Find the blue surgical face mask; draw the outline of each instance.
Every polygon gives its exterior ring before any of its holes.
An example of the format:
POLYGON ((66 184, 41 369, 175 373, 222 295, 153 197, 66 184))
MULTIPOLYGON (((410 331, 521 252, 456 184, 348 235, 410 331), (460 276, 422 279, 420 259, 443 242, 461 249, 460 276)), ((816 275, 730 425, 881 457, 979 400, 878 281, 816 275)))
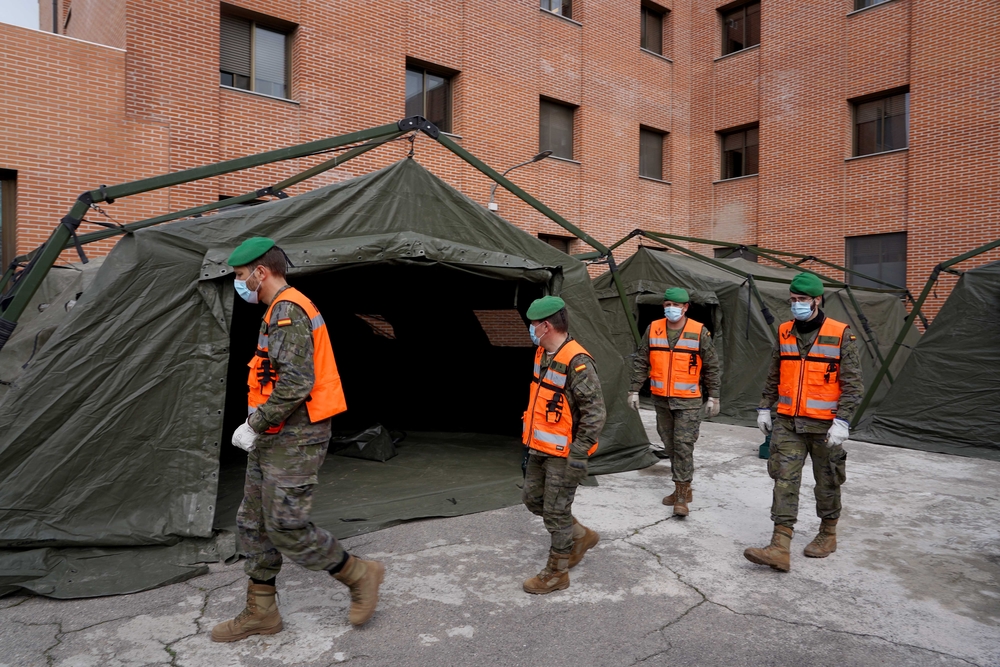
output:
POLYGON ((248 281, 234 280, 234 287, 239 296, 250 304, 255 304, 259 303, 259 296, 260 282, 255 290, 250 290, 247 285, 248 281))
POLYGON ((795 302, 791 304, 791 311, 795 319, 801 321, 805 321, 812 315, 813 309, 813 303, 811 302, 795 302))
POLYGON ((664 307, 664 313, 666 318, 671 322, 676 322, 680 320, 683 315, 681 307, 672 306, 664 307))
POLYGON ((541 343, 539 338, 536 335, 535 331, 535 327, 532 323, 529 327, 529 335, 532 341, 535 346, 540 346, 541 343))

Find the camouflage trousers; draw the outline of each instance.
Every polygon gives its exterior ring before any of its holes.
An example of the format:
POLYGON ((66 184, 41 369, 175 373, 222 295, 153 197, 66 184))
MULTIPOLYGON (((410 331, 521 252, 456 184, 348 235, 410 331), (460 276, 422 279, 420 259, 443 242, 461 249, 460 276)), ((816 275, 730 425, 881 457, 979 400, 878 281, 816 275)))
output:
POLYGON ((674 410, 655 404, 657 433, 664 445, 664 453, 671 459, 672 478, 674 482, 691 482, 693 477, 693 453, 694 445, 700 435, 701 409, 692 409, 674 410))
POLYGON ((242 546, 246 555, 245 572, 253 579, 268 580, 276 576, 280 570, 284 556, 310 570, 323 570, 341 563, 346 554, 335 536, 309 521, 314 488, 318 481, 318 472, 325 458, 328 443, 303 445, 278 442, 267 446, 258 446, 249 453, 245 481, 244 498, 237 513, 237 525, 242 546))
POLYGON ((523 503, 532 513, 543 518, 544 525, 551 535, 551 550, 560 553, 568 553, 572 550, 573 540, 572 505, 577 487, 586 475, 570 469, 566 458, 543 456, 531 454, 528 459, 522 496, 523 503))
POLYGON ((826 433, 796 433, 793 422, 779 417, 774 422, 770 445, 770 456, 768 460, 768 473, 774 481, 773 500, 771 513, 774 524, 793 528, 797 518, 802 471, 807 454, 811 457, 814 477, 817 514, 820 519, 838 519, 841 512, 841 494, 840 487, 846 480, 846 452, 842 446, 832 447, 826 443, 826 433))

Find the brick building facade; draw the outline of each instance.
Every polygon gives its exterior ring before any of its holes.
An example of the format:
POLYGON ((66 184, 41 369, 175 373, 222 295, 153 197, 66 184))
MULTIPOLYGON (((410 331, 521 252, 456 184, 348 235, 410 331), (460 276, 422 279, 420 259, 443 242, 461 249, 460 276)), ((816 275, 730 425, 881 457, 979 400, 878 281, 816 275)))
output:
MULTIPOLYGON (((571 154, 531 164, 511 174, 512 179, 599 240, 609 244, 636 227, 815 254, 833 261, 900 272, 898 247, 872 259, 870 235, 893 234, 882 248, 904 242, 906 283, 918 290, 935 263, 1000 236, 1000 37, 990 2, 938 3, 927 0, 725 3, 708 0, 562 0, 511 0, 369 4, 339 0, 234 0, 229 4, 208 0, 41 0, 41 32, 0 24, 0 128, 0 175, 4 180, 4 256, 27 251, 44 240, 78 193, 99 184, 123 182, 393 122, 407 115, 407 68, 448 80, 449 129, 467 149, 501 171, 540 151, 540 110, 546 103, 571 119, 571 154), (286 39, 284 99, 220 83, 220 23, 223 16, 286 39), (856 156, 870 129, 878 152, 856 156), (650 139, 640 176, 640 130, 650 139), (54 10, 60 35, 51 34, 54 10)), ((270 185, 318 161, 313 157, 142 195, 104 208, 122 223, 270 185)), ((490 181, 427 138, 416 139, 416 158, 476 201, 488 201, 490 181)), ((408 146, 397 141, 291 190, 292 194, 382 166, 405 156, 408 146)), ((566 232, 502 191, 497 193, 500 214, 530 233, 566 237, 566 232)), ((264 70, 264 56, 252 51, 257 73, 264 70)))

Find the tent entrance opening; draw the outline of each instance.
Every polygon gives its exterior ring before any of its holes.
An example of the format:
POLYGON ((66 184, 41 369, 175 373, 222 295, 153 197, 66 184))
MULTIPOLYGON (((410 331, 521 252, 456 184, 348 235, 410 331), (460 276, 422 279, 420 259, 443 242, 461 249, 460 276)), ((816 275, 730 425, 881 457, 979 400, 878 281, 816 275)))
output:
MULTIPOLYGON (((334 455, 335 446, 324 463, 314 504, 314 520, 331 519, 327 527, 343 537, 408 518, 466 513, 479 497, 493 497, 486 506, 496 506, 496 494, 502 494, 504 505, 517 502, 519 492, 521 415, 527 398, 534 351, 523 315, 530 302, 543 295, 543 285, 519 279, 500 280, 429 261, 385 264, 365 264, 289 279, 320 308, 328 328, 349 411, 332 419, 334 435, 353 433, 377 424, 406 436, 398 445, 398 455, 383 463, 334 455)), ((237 298, 234 306, 225 423, 226 437, 246 418, 246 364, 253 354, 264 305, 249 305, 237 298)), ((242 493, 245 453, 232 446, 223 450, 216 527, 231 527, 242 493)))

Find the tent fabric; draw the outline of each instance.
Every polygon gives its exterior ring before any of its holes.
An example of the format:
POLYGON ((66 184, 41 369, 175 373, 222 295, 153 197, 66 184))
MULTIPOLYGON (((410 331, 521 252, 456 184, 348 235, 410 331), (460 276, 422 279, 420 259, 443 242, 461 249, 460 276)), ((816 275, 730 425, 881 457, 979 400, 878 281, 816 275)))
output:
POLYGON ((1000 275, 1000 261, 964 272, 936 317, 911 354, 907 363, 879 407, 860 424, 856 437, 873 442, 921 450, 1000 460, 1000 410, 997 405, 1000 394, 1000 275))
MULTIPOLYGON (((701 317, 712 332, 723 367, 720 421, 753 426, 776 335, 767 323, 745 278, 693 257, 641 245, 637 252, 618 266, 629 304, 643 331, 653 317, 662 317, 662 295, 668 286, 682 286, 692 294, 689 314, 696 319, 701 317)), ((906 317, 906 311, 900 300, 892 294, 853 290, 874 334, 874 340, 867 335, 846 293, 841 289, 826 289, 824 312, 835 319, 848 323, 857 337, 866 381, 872 381, 880 365, 874 352, 876 344, 883 355, 888 352, 906 317)), ((594 279, 594 285, 619 352, 624 356, 635 354, 635 344, 624 315, 622 303, 608 273, 594 279)), ((788 284, 754 280, 763 300, 775 320, 775 325, 790 318, 788 284)), ((740 258, 727 258, 718 261, 753 277, 789 280, 799 272, 788 269, 760 264, 740 258)), ((895 375, 906 361, 905 348, 893 362, 891 370, 895 375)), ((920 335, 912 329, 906 343, 914 345, 920 335)), ((876 406, 885 392, 884 388, 873 399, 876 406)))
MULTIPOLYGON (((530 291, 558 294, 567 302, 573 335, 594 355, 608 406, 608 420, 590 467, 595 474, 645 467, 655 462, 639 417, 626 406, 627 377, 624 362, 612 343, 585 265, 488 212, 408 158, 379 171, 287 199, 141 230, 121 238, 77 303, 0 401, 0 578, 25 582, 49 572, 59 550, 90 548, 107 550, 173 546, 184 540, 213 538, 221 457, 230 456, 227 414, 245 409, 245 348, 230 350, 245 333, 252 347, 260 314, 244 303, 234 304, 231 268, 224 262, 234 247, 250 236, 273 237, 294 264, 288 277, 320 305, 352 300, 357 292, 343 285, 326 290, 322 281, 348 270, 359 276, 399 275, 398 306, 427 311, 436 356, 414 364, 455 364, 460 344, 442 338, 449 331, 436 294, 410 293, 406 279, 448 279, 452 285, 510 286, 511 302, 523 314, 530 291), (49 550, 25 571, 24 550, 49 550)), ((395 384, 408 389, 414 403, 442 399, 422 392, 420 374, 405 374, 395 384)), ((191 565, 182 558, 162 562, 160 584, 177 576, 177 568, 191 565)), ((88 588, 88 595, 111 593, 136 585, 136 580, 88 588)), ((530 358, 521 374, 508 383, 526 398, 530 358)), ((456 384, 452 390, 463 397, 481 395, 491 387, 456 384)), ((58 582, 41 593, 55 596, 68 595, 69 588, 58 582)), ((147 563, 142 585, 156 584, 155 566, 147 563)), ((506 430, 519 423, 521 407, 503 418, 506 430)), ((341 353, 337 363, 363 362, 341 353)))
POLYGON ((0 355, 0 400, 38 352, 45 344, 70 310, 74 307, 78 296, 89 287, 104 259, 96 258, 86 264, 78 263, 53 268, 42 282, 21 316, 17 326, 0 355))

